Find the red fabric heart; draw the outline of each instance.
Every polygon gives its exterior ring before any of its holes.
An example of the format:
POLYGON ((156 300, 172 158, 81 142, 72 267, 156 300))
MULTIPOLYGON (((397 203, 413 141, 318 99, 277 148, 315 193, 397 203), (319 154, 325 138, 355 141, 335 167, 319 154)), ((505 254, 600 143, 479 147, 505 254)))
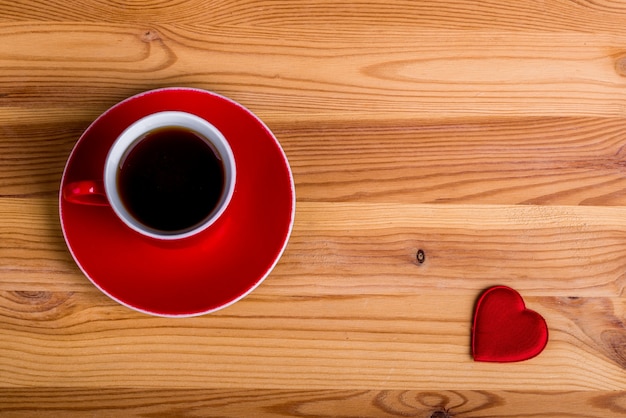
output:
POLYGON ((527 309, 521 296, 517 291, 505 286, 495 286, 485 291, 480 297, 476 306, 472 334, 472 352, 474 360, 486 362, 513 362, 526 360, 536 356, 545 348, 548 340, 548 332, 547 325, 543 317, 534 311, 527 309))

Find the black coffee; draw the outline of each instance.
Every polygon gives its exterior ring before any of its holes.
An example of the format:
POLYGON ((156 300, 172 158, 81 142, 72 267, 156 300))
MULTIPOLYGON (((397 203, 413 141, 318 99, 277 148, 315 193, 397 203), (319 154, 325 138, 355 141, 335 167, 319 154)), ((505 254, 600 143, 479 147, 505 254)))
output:
POLYGON ((122 162, 118 177, 118 188, 122 202, 132 216, 148 227, 162 231, 169 232, 184 230, 192 227, 205 219, 216 206, 223 192, 225 179, 222 161, 209 144, 198 134, 184 128, 174 127, 166 127, 149 132, 127 153, 122 162))

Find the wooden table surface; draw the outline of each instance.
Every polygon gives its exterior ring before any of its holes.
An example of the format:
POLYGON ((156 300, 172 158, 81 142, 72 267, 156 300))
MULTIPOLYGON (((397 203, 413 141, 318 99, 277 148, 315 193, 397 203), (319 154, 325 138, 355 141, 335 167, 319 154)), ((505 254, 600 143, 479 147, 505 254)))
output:
POLYGON ((22 417, 126 416, 313 417, 614 417, 626 415, 626 1, 366 1, 0 0, 0 415, 22 417), (292 166, 298 205, 293 233, 281 261, 263 284, 243 300, 217 313, 188 319, 154 318, 118 305, 96 289, 74 264, 60 231, 57 196, 64 163, 82 131, 108 107, 136 93, 165 86, 189 86, 213 91, 238 101, 259 116, 277 136, 292 166), (543 354, 526 362, 503 364, 473 362, 470 352, 470 332, 474 305, 481 291, 495 284, 518 289, 529 307, 546 317, 551 338, 543 354), (423 264, 415 260, 419 249, 426 255, 423 264))

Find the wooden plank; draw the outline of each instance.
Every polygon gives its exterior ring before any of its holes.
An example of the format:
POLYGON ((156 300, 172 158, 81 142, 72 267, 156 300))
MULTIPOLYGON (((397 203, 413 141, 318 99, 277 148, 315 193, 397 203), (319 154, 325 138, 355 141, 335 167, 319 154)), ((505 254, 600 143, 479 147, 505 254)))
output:
POLYGON ((291 281, 283 281, 288 288, 306 283, 312 291, 323 292, 326 286, 319 284, 329 272, 334 278, 328 291, 383 292, 390 287, 396 291, 403 289, 409 292, 454 292, 461 289, 480 289, 503 281, 536 294, 579 295, 623 295, 623 213, 621 208, 518 206, 412 205, 356 204, 301 204, 292 242, 283 260, 285 267, 298 267, 307 272, 290 271, 291 281), (426 260, 422 265, 416 262, 416 253, 419 248, 425 252, 426 260), (293 282, 295 277, 305 283, 293 282))
POLYGON ((624 178, 623 132, 626 128, 622 118, 490 118, 486 119, 455 119, 443 121, 414 121, 393 124, 352 122, 308 124, 285 126, 276 123, 275 129, 292 163, 299 201, 357 202, 582 205, 623 206, 626 202, 626 182, 624 178))
MULTIPOLYGON (((493 284, 504 283, 537 295, 582 296, 624 296, 623 260, 626 255, 626 244, 623 239, 626 229, 626 209, 619 207, 405 204, 299 202, 293 233, 285 254, 264 286, 272 293, 291 294, 355 294, 424 293, 433 294, 477 291, 493 284), (415 258, 418 249, 425 251, 426 261, 420 265, 415 258)), ((4 238, 0 243, 0 288, 6 290, 88 290, 92 288, 74 264, 63 240, 57 213, 56 199, 24 199, 0 198, 0 211, 3 215, 0 230, 4 238)))
POLYGON ((171 388, 160 390, 118 388, 97 390, 40 388, 36 390, 24 389, 0 389, 0 415, 15 417, 35 416, 44 418, 48 417, 117 416, 140 417, 147 416, 178 416, 183 413, 195 416, 214 416, 240 418, 244 416, 265 417, 288 416, 331 418, 345 418, 357 416, 364 418, 389 418, 401 416, 410 416, 430 418, 450 418, 455 416, 488 417, 511 417, 530 416, 538 418, 567 417, 603 418, 626 413, 626 393, 622 391, 606 392, 466 391, 368 390, 243 390, 179 389, 171 388))
POLYGON ((625 299, 549 297, 525 297, 528 307, 542 313, 549 325, 551 340, 541 356, 522 363, 500 364, 473 362, 469 349, 472 312, 477 294, 432 296, 422 295, 271 296, 255 293, 229 308, 208 316, 186 319, 153 318, 117 305, 103 296, 76 292, 2 292, 0 302, 3 324, 0 330, 0 387, 36 386, 86 388, 123 387, 344 389, 403 389, 436 390, 449 388, 483 390, 534 390, 540 387, 542 391, 583 390, 618 390, 626 386, 626 362, 623 355, 626 303, 625 299))
MULTIPOLYGON (((622 206, 626 204, 625 154, 622 132, 626 131, 626 122, 620 118, 523 118, 457 119, 381 122, 274 122, 269 125, 283 146, 292 167, 299 202, 337 202, 567 205, 622 206)), ((43 123, 4 126, 0 160, 0 197, 51 197, 57 194, 65 162, 74 144, 90 121, 61 123, 43 123)))
POLYGON ((200 87, 224 94, 248 106, 267 122, 349 120, 411 120, 427 118, 517 116, 623 116, 625 60, 623 47, 626 35, 582 33, 497 33, 481 30, 468 37, 464 31, 431 31, 418 28, 401 31, 376 27, 354 31, 331 27, 316 29, 210 27, 199 25, 176 25, 150 26, 73 23, 8 23, 0 25, 0 62, 2 66, 0 120, 4 124, 41 120, 72 121, 79 115, 97 115, 114 103, 132 94, 152 88, 174 85, 200 87), (35 85, 39 94, 30 93, 35 85))
POLYGON ((440 1, 411 1, 403 0, 356 2, 348 0, 276 1, 265 0, 253 1, 232 0, 228 1, 215 1, 191 0, 183 3, 172 0, 153 0, 140 5, 127 3, 123 7, 115 1, 84 0, 57 4, 35 0, 24 0, 19 3, 3 0, 0 4, 0 19, 13 22, 38 20, 48 22, 63 21, 112 22, 137 23, 149 22, 164 23, 192 23, 201 25, 286 27, 291 28, 307 27, 321 28, 330 26, 356 28, 376 26, 389 26, 400 28, 417 26, 432 29, 457 29, 468 30, 485 29, 513 31, 576 31, 624 33, 623 20, 626 13, 621 2, 563 2, 556 0, 537 2, 530 0, 517 1, 514 5, 491 0, 476 4, 458 0, 440 1))

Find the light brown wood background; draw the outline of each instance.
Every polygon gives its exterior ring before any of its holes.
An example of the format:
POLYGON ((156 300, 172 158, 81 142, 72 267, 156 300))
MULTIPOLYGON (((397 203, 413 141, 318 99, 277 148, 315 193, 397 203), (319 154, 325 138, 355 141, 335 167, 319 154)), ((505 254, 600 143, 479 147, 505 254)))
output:
POLYGON ((0 0, 0 416, 125 416, 314 417, 626 417, 626 4, 624 0, 418 1, 0 0), (269 125, 283 146, 292 166, 297 192, 297 214, 292 239, 274 273, 247 298, 218 313, 191 319, 157 319, 123 308, 99 293, 75 266, 62 239, 57 210, 58 186, 66 158, 82 131, 105 109, 132 94, 163 86, 191 86, 215 91, 246 105, 269 125), (545 352, 528 362, 502 365, 472 362, 469 345, 472 310, 479 292, 497 283, 512 286, 547 320, 551 337, 545 352), (414 260, 418 248, 426 253, 423 265, 414 260))

